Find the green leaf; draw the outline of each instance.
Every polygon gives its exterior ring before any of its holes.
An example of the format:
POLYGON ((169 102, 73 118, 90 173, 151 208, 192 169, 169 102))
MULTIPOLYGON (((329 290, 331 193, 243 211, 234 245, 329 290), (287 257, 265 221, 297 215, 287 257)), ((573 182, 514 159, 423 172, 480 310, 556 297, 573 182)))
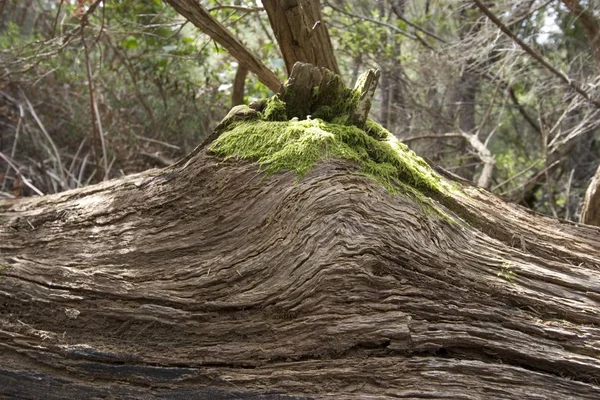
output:
POLYGON ((132 50, 137 48, 139 45, 139 43, 136 37, 132 36, 127 36, 122 42, 122 47, 132 50))
POLYGON ((182 38, 182 42, 186 44, 193 44, 195 43, 195 39, 193 37, 189 37, 187 36, 182 38))

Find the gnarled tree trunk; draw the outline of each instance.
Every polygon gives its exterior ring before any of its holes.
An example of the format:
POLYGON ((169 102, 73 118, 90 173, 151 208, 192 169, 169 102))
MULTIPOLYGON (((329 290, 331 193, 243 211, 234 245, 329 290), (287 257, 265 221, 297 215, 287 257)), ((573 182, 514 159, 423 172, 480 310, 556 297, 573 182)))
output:
MULTIPOLYGON (((422 192, 417 186, 395 196, 363 174, 352 161, 326 158, 300 180, 290 171, 264 176, 255 163, 217 158, 204 146, 174 166, 51 196, 0 202, 0 394, 8 397, 47 398, 343 398, 347 399, 440 397, 524 399, 534 394, 542 398, 600 398, 600 232, 597 228, 558 222, 506 203, 482 190, 458 181, 448 193, 422 192)), ((241 119, 234 126, 251 123, 241 119)))

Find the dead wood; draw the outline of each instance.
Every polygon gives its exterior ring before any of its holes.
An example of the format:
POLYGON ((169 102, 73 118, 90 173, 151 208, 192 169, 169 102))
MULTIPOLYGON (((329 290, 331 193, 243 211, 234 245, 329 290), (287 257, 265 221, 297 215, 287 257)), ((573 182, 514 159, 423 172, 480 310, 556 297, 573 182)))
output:
POLYGON ((157 170, 58 195, 0 202, 0 263, 3 267, 0 280, 0 393, 7 396, 17 393, 98 395, 109 387, 132 398, 158 398, 201 388, 197 398, 211 390, 235 398, 232 393, 278 393, 319 398, 339 398, 444 396, 470 398, 522 398, 531 392, 547 398, 597 398, 600 394, 599 231, 554 221, 507 204, 475 188, 463 187, 464 195, 455 200, 455 223, 429 215, 410 197, 391 196, 380 186, 351 172, 354 166, 337 160, 324 163, 299 182, 288 172, 265 179, 252 164, 220 161, 202 151, 185 167, 157 170))

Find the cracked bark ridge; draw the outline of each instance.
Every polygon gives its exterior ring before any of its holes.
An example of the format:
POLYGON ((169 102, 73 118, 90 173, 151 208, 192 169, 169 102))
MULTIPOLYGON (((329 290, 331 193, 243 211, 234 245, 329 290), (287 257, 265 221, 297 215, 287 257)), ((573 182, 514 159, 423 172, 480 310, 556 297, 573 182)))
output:
POLYGON ((265 178, 254 164, 220 160, 201 150, 184 166, 178 165, 51 196, 0 201, 0 396, 35 398, 94 398, 103 396, 134 399, 185 398, 304 398, 337 399, 444 397, 522 399, 534 395, 549 399, 600 399, 600 230, 555 221, 508 204, 477 188, 457 182, 461 192, 446 206, 433 202, 451 218, 437 217, 412 196, 392 196, 371 180, 360 176, 352 163, 333 160, 321 163, 301 180, 289 172, 265 178))

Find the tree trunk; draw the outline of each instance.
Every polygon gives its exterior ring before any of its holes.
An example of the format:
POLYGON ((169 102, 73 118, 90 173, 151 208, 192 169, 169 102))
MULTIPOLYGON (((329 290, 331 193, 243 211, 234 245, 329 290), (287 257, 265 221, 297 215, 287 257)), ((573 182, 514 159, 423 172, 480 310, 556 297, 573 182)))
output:
POLYGON ((328 31, 322 20, 320 10, 320 0, 264 0, 263 2, 283 56, 289 75, 296 62, 303 62, 326 68, 337 74, 340 73, 334 53, 328 31))
MULTIPOLYGON (((453 114, 452 117, 460 131, 470 134, 476 133, 476 100, 481 81, 480 73, 475 70, 474 65, 476 61, 473 59, 469 59, 464 66, 458 81, 454 85, 454 92, 453 97, 455 103, 451 109, 453 114)), ((460 141, 458 145, 457 153, 461 155, 460 166, 456 171, 459 176, 472 181, 474 180, 478 158, 467 151, 469 143, 466 141, 460 141)), ((481 29, 481 23, 472 21, 479 16, 473 12, 473 6, 470 8, 464 8, 460 13, 460 23, 462 24, 459 33, 460 39, 463 40, 468 36, 473 35, 481 29)))
MULTIPOLYGON (((140 399, 179 398, 259 398, 263 399, 308 398, 354 399, 399 397, 492 398, 600 398, 600 231, 592 227, 559 222, 506 203, 480 189, 439 176, 447 192, 427 190, 398 174, 400 193, 394 195, 360 172, 355 162, 327 157, 300 179, 290 171, 265 176, 253 162, 219 159, 204 145, 176 165, 51 196, 0 201, 0 396, 24 398, 117 398, 140 399)), ((377 161, 377 140, 362 135, 355 145, 365 144, 365 153, 377 161)), ((334 135, 342 126, 333 124, 331 133, 312 128, 310 138, 334 135)), ((413 167, 422 171, 428 166, 416 158, 413 167)), ((318 100, 326 97, 327 85, 320 87, 318 100)), ((245 120, 231 125, 236 129, 252 122, 245 120)), ((240 108, 240 116, 260 115, 240 108)))
POLYGON ((231 103, 232 107, 239 105, 244 104, 245 85, 245 81, 249 70, 239 63, 236 73, 232 89, 232 98, 231 103))

